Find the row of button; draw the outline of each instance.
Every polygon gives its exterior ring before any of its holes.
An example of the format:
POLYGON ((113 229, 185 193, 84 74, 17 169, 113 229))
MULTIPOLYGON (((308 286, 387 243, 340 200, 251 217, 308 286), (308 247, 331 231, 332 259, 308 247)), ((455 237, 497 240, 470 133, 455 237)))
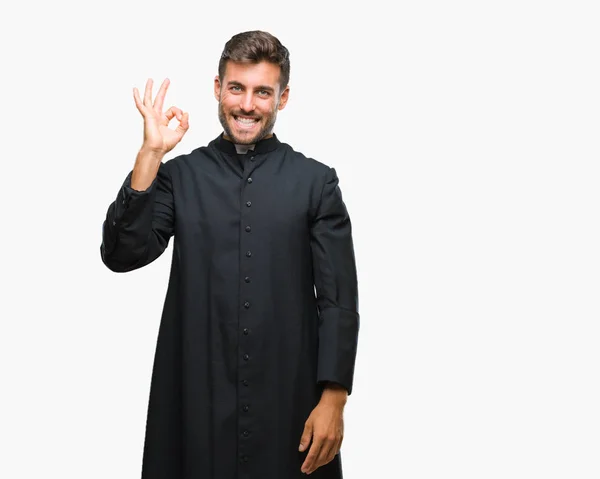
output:
MULTIPOLYGON (((241 463, 247 463, 249 460, 249 455, 243 454, 240 458, 241 463)), ((248 438, 250 435, 250 430, 244 429, 241 433, 241 437, 248 438)), ((249 310, 251 306, 251 302, 249 300, 245 300, 243 304, 244 309, 249 310)), ((244 327, 242 331, 243 335, 248 336, 251 330, 247 327, 244 327)), ((249 410, 249 405, 245 403, 242 407, 242 411, 246 414, 249 410)), ((241 357, 244 361, 248 362, 250 358, 250 354, 246 353, 241 357)), ((248 249, 244 255, 248 258, 252 258, 252 252, 248 249)), ((245 276, 243 281, 247 284, 251 282, 250 276, 245 276)), ((249 233, 253 230, 249 224, 244 228, 247 233, 249 233)), ((248 199, 245 204, 248 208, 252 207, 252 202, 248 199)), ((243 386, 247 387, 249 384, 247 380, 243 378, 242 382, 243 386)), ((248 185, 253 183, 253 179, 249 176, 246 181, 248 185)), ((254 155, 249 159, 254 162, 254 155)))

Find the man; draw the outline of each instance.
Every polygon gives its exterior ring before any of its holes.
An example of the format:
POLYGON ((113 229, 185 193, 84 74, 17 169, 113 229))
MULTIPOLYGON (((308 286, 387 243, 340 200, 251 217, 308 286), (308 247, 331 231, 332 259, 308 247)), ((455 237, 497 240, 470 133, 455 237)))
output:
POLYGON ((143 479, 294 479, 309 474, 321 479, 342 479, 340 451, 343 435, 343 409, 352 388, 359 324, 357 282, 350 220, 341 196, 336 170, 296 152, 272 133, 277 114, 288 102, 290 61, 287 49, 270 33, 254 31, 236 34, 225 45, 213 87, 224 132, 206 146, 162 163, 163 156, 175 147, 189 128, 188 113, 174 107, 162 112, 169 79, 164 81, 152 103, 152 80, 147 82, 143 101, 134 87, 134 101, 144 120, 144 141, 133 167, 109 208, 103 225, 102 260, 111 271, 126 272, 143 267, 161 255, 174 235, 171 271, 158 338, 150 392, 142 473, 143 479), (167 127, 173 117, 180 122, 174 131, 167 127))

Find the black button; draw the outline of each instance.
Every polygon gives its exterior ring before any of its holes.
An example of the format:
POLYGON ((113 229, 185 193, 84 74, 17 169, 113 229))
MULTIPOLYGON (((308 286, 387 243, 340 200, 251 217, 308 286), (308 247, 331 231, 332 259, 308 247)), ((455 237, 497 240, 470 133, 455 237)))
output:
POLYGON ((252 183, 252 181, 253 181, 251 177, 250 176, 247 180, 248 183, 252 183))
POLYGON ((248 462, 249 458, 248 456, 242 456, 241 459, 243 463, 244 461, 244 463, 248 462))
POLYGON ((250 226, 246 226, 245 229, 248 233, 249 232, 251 231, 251 227, 250 226))
POLYGON ((243 359, 247 361, 249 359, 249 355, 248 354, 244 354, 243 357, 243 359))
POLYGON ((122 201, 123 206, 126 202, 125 200, 122 200, 122 201))
POLYGON ((250 303, 249 302, 246 302, 245 301, 244 306, 247 310, 250 306, 250 303))
POLYGON ((250 433, 248 433, 250 432, 246 430, 245 431, 244 430, 242 434, 244 437, 248 437, 250 433))
POLYGON ((252 204, 251 201, 248 201, 246 204, 247 207, 251 207, 252 204))
POLYGON ((113 220, 112 225, 115 226, 116 224, 115 220, 114 222, 113 220))
POLYGON ((251 251, 247 251, 246 254, 247 257, 251 257, 252 255, 251 251))
POLYGON ((251 161, 255 161, 255 157, 253 156, 251 156, 250 159, 251 161))
POLYGON ((242 380, 242 384, 245 386, 249 386, 247 385, 249 384, 247 380, 243 379, 245 380, 242 380))
POLYGON ((245 277, 244 281, 247 283, 251 282, 250 281, 250 277, 245 277))
POLYGON ((244 405, 242 409, 243 409, 244 412, 248 412, 249 408, 249 406, 248 405, 244 405))
POLYGON ((248 335, 249 333, 249 332, 248 328, 244 328, 243 333, 244 335, 248 335))

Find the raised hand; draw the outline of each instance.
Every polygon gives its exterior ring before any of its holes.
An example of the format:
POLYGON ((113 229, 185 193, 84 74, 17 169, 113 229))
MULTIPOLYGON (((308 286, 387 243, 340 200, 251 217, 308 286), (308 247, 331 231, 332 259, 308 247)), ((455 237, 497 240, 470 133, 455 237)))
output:
POLYGON ((162 84, 156 96, 154 103, 152 101, 152 92, 153 80, 149 78, 146 84, 143 103, 140 97, 138 89, 134 87, 133 92, 136 106, 144 118, 144 136, 142 150, 153 152, 163 155, 173 149, 181 140, 189 127, 189 113, 185 112, 175 106, 171 106, 166 112, 162 112, 165 96, 170 82, 167 77, 162 84), (173 130, 168 127, 169 123, 175 116, 180 124, 173 130))

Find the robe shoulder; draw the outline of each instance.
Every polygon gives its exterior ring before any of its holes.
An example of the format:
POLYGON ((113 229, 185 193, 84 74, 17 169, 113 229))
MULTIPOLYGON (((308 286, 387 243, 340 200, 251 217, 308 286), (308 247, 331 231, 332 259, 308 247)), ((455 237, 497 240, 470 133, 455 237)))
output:
MULTIPOLYGON (((300 170, 305 174, 311 174, 320 179, 331 173, 332 166, 295 150, 289 144, 281 142, 276 150, 266 153, 267 157, 280 161, 285 162, 287 166, 300 170)), ((186 169, 191 167, 195 169, 209 169, 221 160, 223 153, 213 146, 209 145, 196 148, 187 153, 178 155, 164 162, 171 164, 169 168, 177 169, 181 168, 186 169)))
POLYGON ((333 167, 329 165, 312 157, 307 156, 300 152, 293 149, 290 145, 284 143, 282 144, 286 151, 286 155, 290 158, 291 161, 298 163, 298 166, 304 168, 308 171, 314 172, 317 176, 322 176, 328 173, 333 167))

